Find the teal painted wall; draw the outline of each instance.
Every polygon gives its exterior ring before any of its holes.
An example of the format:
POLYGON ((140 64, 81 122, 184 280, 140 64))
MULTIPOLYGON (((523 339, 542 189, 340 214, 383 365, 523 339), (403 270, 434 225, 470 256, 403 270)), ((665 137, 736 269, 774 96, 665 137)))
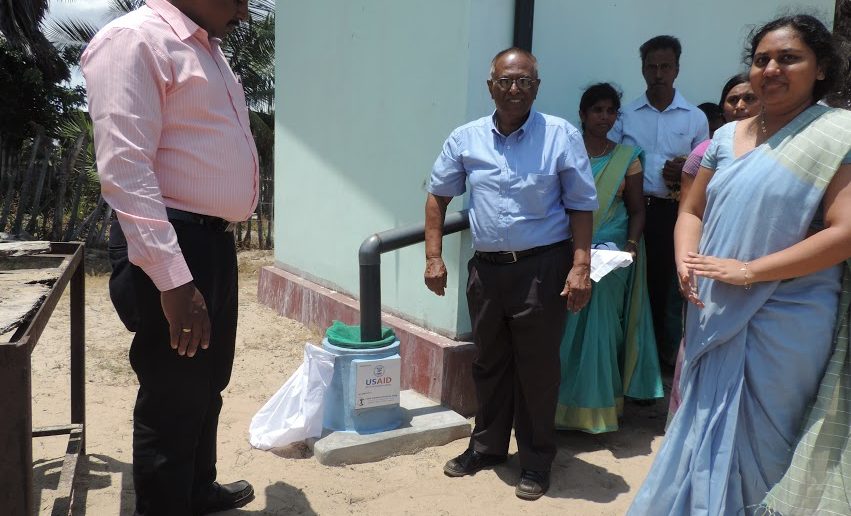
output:
POLYGON ((601 0, 590 2, 570 0, 536 0, 533 50, 539 61, 542 83, 537 102, 538 110, 564 117, 578 126, 578 105, 583 89, 596 82, 607 81, 619 85, 624 92, 623 101, 629 102, 644 92, 645 86, 641 73, 639 46, 648 39, 659 34, 670 34, 679 38, 683 47, 679 74, 675 85, 686 98, 695 105, 705 102, 718 102, 722 86, 733 74, 746 70, 741 58, 745 41, 752 28, 789 12, 804 12, 818 16, 830 28, 833 22, 835 0, 811 0, 796 3, 782 0, 729 0, 697 1, 653 0, 601 0))
MULTIPOLYGON (((364 239, 377 231, 424 221, 425 181, 443 142, 452 129, 493 109, 485 85, 491 57, 512 42, 514 0, 287 0, 278 2, 276 36, 276 136, 275 259, 279 266, 334 289, 357 296, 358 288, 357 250, 364 239)), ((382 301, 386 309, 449 336, 470 332, 464 293, 466 259, 471 255, 468 233, 445 238, 444 253, 449 271, 449 287, 443 299, 431 294, 423 285, 424 249, 422 244, 382 256, 382 301)), ((464 199, 455 199, 449 210, 462 209, 464 199)))
MULTIPOLYGON (((357 251, 362 241, 374 232, 423 221, 424 182, 445 138, 453 128, 494 109, 485 86, 491 56, 512 43, 514 0, 278 0, 276 34, 276 136, 275 259, 279 266, 330 288, 355 296, 359 293, 357 251)), ((786 4, 775 0, 716 0, 712 2, 685 2, 670 0, 536 0, 534 44, 543 80, 536 108, 577 122, 576 110, 582 89, 595 81, 613 81, 623 87, 627 102, 644 90, 637 47, 648 38, 665 32, 678 36, 684 45, 678 87, 691 102, 717 101, 722 84, 741 68, 743 42, 752 25, 772 19, 786 4)), ((446 297, 435 297, 423 286, 423 244, 382 256, 382 301, 386 309, 444 335, 455 336, 470 332, 464 290, 467 260, 471 254, 469 232, 444 238, 444 257, 450 274, 446 297)), ((810 0, 804 7, 831 23, 835 0, 810 0)), ((465 199, 455 199, 449 210, 461 209, 465 199)))

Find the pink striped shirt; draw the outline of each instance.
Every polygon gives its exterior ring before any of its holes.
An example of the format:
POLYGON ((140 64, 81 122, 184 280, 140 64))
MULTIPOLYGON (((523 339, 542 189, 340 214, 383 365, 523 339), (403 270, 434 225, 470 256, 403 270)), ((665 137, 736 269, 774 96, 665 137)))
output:
POLYGON ((146 5, 108 24, 93 39, 80 59, 88 90, 89 110, 93 120, 97 162, 103 197, 114 208, 127 239, 130 262, 140 266, 162 292, 193 280, 166 214, 166 206, 237 222, 248 218, 257 206, 259 178, 257 153, 250 128, 244 92, 215 39, 166 0, 148 0, 146 5))

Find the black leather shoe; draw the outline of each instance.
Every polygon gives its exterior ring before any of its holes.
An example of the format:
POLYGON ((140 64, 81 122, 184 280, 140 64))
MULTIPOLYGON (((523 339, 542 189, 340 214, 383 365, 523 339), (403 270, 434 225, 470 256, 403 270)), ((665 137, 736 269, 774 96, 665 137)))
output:
POLYGON ((446 463, 444 467, 444 473, 451 477, 459 477, 474 474, 480 470, 500 464, 507 460, 507 456, 501 455, 486 454, 477 452, 472 449, 467 449, 464 453, 446 463))
POLYGON ((250 483, 244 480, 240 480, 229 484, 221 484, 214 482, 211 487, 201 514, 208 514, 243 507, 254 499, 254 490, 250 483))
POLYGON ((550 482, 550 471, 538 471, 522 469, 520 480, 515 491, 516 496, 525 500, 536 500, 542 496, 548 490, 550 482))

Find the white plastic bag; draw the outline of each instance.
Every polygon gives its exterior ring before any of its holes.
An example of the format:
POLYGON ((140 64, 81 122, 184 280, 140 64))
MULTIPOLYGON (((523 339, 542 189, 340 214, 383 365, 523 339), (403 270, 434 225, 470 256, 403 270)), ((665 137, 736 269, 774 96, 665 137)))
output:
POLYGON ((332 379, 335 355, 316 346, 307 343, 304 353, 304 361, 288 380, 256 414, 251 421, 249 430, 251 446, 263 450, 280 447, 312 437, 319 437, 322 433, 324 394, 332 379))

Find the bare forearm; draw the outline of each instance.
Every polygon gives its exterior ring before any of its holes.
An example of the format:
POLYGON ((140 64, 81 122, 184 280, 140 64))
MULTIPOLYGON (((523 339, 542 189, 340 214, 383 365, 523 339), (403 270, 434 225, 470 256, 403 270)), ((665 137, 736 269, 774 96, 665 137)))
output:
POLYGON ((593 224, 593 213, 589 211, 579 211, 569 210, 569 218, 573 241, 574 252, 573 261, 573 266, 582 265, 590 265, 590 252, 593 224))
POLYGON ((443 197, 432 194, 428 194, 425 209, 425 245, 426 257, 438 257, 442 256, 442 246, 443 228, 447 206, 451 200, 451 197, 443 197))
POLYGON ((823 230, 790 247, 783 250, 757 259, 749 263, 750 272, 753 276, 752 282, 782 280, 807 275, 827 268, 837 264, 851 257, 851 230, 836 227, 823 230))
POLYGON ((680 191, 680 211, 682 211, 685 205, 685 202, 688 197, 690 191, 694 182, 694 176, 686 173, 681 174, 680 191))
POLYGON ((681 211, 677 219, 674 232, 675 261, 680 264, 689 252, 697 252, 702 230, 702 220, 694 214, 681 211))

